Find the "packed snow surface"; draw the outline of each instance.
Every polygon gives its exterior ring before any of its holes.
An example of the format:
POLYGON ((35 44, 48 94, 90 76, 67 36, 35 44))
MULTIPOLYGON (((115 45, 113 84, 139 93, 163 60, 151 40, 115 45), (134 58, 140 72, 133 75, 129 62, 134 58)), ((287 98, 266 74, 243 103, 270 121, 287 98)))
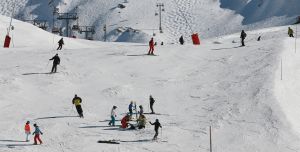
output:
MULTIPOLYGON (((140 152, 209 151, 209 137, 208 128, 212 125, 213 150, 218 152, 268 152, 292 152, 300 150, 298 108, 298 86, 299 63, 297 59, 300 49, 296 54, 293 49, 294 43, 294 38, 287 38, 287 27, 268 28, 255 31, 247 31, 246 47, 239 47, 239 34, 204 40, 200 46, 169 44, 162 46, 157 46, 155 52, 156 56, 148 56, 144 54, 149 50, 147 44, 122 43, 107 43, 65 38, 65 45, 63 51, 56 51, 57 41, 61 38, 46 32, 32 25, 14 20, 13 24, 15 28, 11 33, 12 43, 9 49, 0 48, 0 110, 0 151, 7 152, 48 152, 59 151, 70 152, 129 151, 140 152), (150 93, 156 100, 154 110, 162 115, 145 115, 150 122, 159 119, 163 127, 157 142, 151 140, 154 134, 153 127, 149 123, 144 130, 123 131, 116 127, 109 127, 108 123, 111 107, 116 104, 118 113, 117 120, 121 119, 127 111, 128 104, 132 100, 145 107, 145 111, 149 113, 148 100, 150 93), (27 120, 38 124, 43 132, 42 138, 44 145, 32 146, 33 141, 25 142, 24 125, 27 120), (74 108, 71 103, 75 93, 83 99, 84 119, 78 118, 74 108), (62 58, 56 74, 48 74, 52 63, 48 60, 57 53, 62 58), (114 140, 120 140, 120 145, 98 144, 97 140, 114 140), (283 80, 280 79, 281 58, 284 66, 283 80), (263 41, 255 41, 260 34, 263 41)), ((9 18, 0 16, 0 31, 5 31, 9 23, 9 18)), ((0 42, 4 42, 5 32, 0 32, 0 42)))

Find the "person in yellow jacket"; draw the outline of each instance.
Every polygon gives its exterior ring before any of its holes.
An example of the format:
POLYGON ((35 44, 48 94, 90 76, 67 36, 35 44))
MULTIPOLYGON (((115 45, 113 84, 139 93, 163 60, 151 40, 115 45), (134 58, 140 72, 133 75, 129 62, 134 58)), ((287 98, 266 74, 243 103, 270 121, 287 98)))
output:
POLYGON ((146 122, 147 124, 147 120, 145 116, 146 115, 141 114, 137 120, 137 125, 138 129, 141 129, 145 128, 146 122))
POLYGON ((289 37, 294 37, 293 34, 294 33, 292 29, 289 27, 288 28, 288 33, 289 37))
POLYGON ((82 100, 81 98, 76 95, 78 94, 75 94, 75 96, 72 101, 72 102, 75 106, 80 118, 83 118, 83 111, 81 106, 82 100))

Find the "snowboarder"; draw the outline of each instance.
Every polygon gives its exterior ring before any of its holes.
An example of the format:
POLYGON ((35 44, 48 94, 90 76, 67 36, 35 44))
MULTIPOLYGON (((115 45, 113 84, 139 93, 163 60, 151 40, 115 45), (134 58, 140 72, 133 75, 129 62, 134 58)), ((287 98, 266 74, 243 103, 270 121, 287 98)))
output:
POLYGON ((27 121, 24 128, 26 136, 26 142, 29 142, 29 136, 31 133, 30 123, 31 122, 27 121))
POLYGON ((64 45, 64 42, 62 37, 58 42, 58 46, 59 45, 57 49, 57 50, 61 50, 63 45, 64 45))
POLYGON ((148 122, 152 125, 154 125, 155 134, 153 138, 153 140, 156 140, 158 135, 158 131, 159 127, 162 128, 161 124, 160 124, 158 119, 156 119, 156 121, 154 123, 148 122))
POLYGON ((294 37, 293 34, 294 33, 292 29, 289 27, 288 28, 288 33, 289 37, 294 37))
POLYGON ((76 95, 78 94, 75 94, 75 96, 72 101, 72 102, 75 106, 80 118, 83 118, 83 111, 81 106, 82 100, 81 98, 76 95))
POLYGON ((144 114, 144 110, 142 105, 140 105, 139 108, 140 109, 139 114, 142 115, 144 114))
POLYGON ((43 143, 41 139, 40 138, 40 134, 43 135, 43 134, 37 125, 37 124, 32 125, 35 127, 35 130, 32 135, 36 135, 34 137, 34 145, 37 145, 37 139, 40 143, 41 145, 43 143))
POLYGON ((138 129, 142 129, 146 127, 145 126, 147 122, 145 115, 141 114, 138 119, 137 122, 139 123, 137 125, 138 129))
POLYGON ((112 126, 110 125, 115 126, 115 118, 117 115, 116 114, 116 110, 117 106, 113 106, 112 110, 111 111, 111 121, 109 122, 109 126, 112 126))
POLYGON ((244 41, 247 35, 244 31, 245 30, 242 30, 240 38, 241 38, 242 47, 243 46, 245 46, 244 41))
POLYGON ((151 114, 154 114, 155 113, 153 109, 153 105, 155 101, 153 97, 151 96, 153 95, 150 95, 149 100, 150 100, 150 104, 151 114))
POLYGON ((154 48, 154 41, 152 37, 151 40, 149 42, 149 48, 148 55, 155 55, 153 54, 154 48))
POLYGON ((60 59, 57 53, 55 56, 48 60, 53 60, 53 64, 52 68, 51 73, 56 73, 57 71, 57 65, 61 64, 60 63, 60 59))
POLYGON ((179 39, 180 44, 183 45, 184 44, 184 40, 182 35, 179 39))
POLYGON ((132 117, 133 111, 133 101, 131 101, 128 107, 130 117, 131 115, 132 117))
POLYGON ((130 115, 128 114, 122 118, 121 121, 121 128, 125 128, 123 129, 127 128, 129 120, 130 120, 130 115))

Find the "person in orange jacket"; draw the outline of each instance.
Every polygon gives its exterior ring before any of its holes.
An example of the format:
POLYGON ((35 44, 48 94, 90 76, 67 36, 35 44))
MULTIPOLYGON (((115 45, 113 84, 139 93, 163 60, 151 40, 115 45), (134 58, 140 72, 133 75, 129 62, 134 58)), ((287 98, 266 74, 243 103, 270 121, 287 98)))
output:
POLYGON ((154 41, 152 37, 151 40, 149 42, 149 48, 148 55, 155 55, 153 54, 154 48, 154 41))
POLYGON ((26 142, 29 142, 29 135, 31 134, 30 123, 31 122, 27 121, 24 128, 26 136, 26 142))

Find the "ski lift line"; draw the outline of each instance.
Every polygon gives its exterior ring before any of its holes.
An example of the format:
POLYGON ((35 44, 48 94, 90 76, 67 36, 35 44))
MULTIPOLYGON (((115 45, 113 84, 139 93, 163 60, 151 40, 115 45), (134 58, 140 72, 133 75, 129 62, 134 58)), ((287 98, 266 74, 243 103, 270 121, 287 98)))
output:
POLYGON ((181 14, 182 18, 184 18, 184 19, 189 27, 192 33, 194 33, 192 28, 188 21, 183 12, 180 8, 179 5, 176 0, 173 0, 181 14))

